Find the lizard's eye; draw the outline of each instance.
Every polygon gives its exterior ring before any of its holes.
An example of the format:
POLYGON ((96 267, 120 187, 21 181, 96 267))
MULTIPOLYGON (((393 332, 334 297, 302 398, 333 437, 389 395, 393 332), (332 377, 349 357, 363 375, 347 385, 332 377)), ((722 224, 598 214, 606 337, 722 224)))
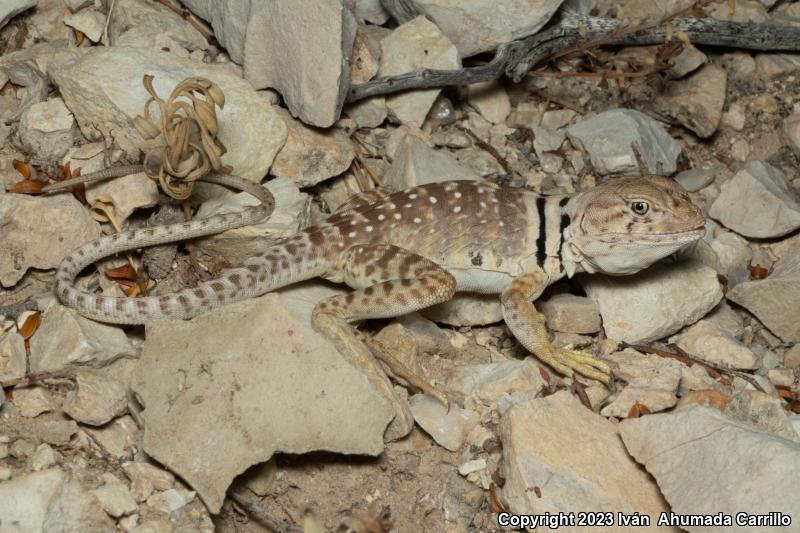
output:
POLYGON ((635 214, 639 215, 643 215, 648 212, 650 207, 648 203, 640 200, 632 202, 630 207, 635 214))

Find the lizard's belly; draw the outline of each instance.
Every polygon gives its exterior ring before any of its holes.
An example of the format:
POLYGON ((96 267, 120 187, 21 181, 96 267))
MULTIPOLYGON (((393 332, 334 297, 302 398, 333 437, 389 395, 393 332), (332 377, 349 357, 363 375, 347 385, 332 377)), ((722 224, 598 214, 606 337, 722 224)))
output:
POLYGON ((456 290, 459 292, 473 292, 485 294, 500 294, 507 285, 513 280, 513 276, 509 273, 497 271, 490 271, 478 268, 445 268, 455 279, 457 283, 456 290))

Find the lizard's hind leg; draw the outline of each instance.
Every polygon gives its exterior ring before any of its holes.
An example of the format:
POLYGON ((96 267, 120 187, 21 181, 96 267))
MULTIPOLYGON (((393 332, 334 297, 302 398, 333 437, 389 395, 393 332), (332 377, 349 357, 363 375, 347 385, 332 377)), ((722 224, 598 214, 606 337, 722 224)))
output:
MULTIPOLYGON (((431 261, 418 255, 395 246, 381 245, 357 245, 344 252, 334 271, 325 276, 346 283, 357 290, 348 294, 330 297, 317 304, 312 314, 313 327, 334 342, 339 352, 353 364, 364 371, 371 380, 393 404, 398 415, 405 411, 395 394, 383 370, 374 357, 391 358, 391 355, 382 350, 371 351, 358 337, 350 322, 374 318, 389 318, 416 311, 449 300, 455 292, 456 282, 453 276, 431 261)), ((408 371, 397 360, 391 359, 386 364, 412 385, 424 391, 437 393, 425 380, 408 371)))

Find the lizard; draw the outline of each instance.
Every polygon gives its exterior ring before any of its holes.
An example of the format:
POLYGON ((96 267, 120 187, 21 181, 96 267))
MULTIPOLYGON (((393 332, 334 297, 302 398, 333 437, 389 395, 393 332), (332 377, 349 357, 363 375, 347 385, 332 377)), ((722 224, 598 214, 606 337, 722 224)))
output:
MULTIPOLYGON (((363 370, 394 404, 394 392, 375 357, 380 355, 366 344, 351 324, 366 319, 395 317, 450 300, 457 291, 499 295, 505 323, 525 349, 565 376, 579 374, 610 384, 611 370, 607 363, 583 352, 551 345, 544 318, 533 303, 551 283, 580 272, 620 275, 634 274, 698 240, 705 234, 705 218, 680 185, 666 177, 650 176, 613 178, 585 191, 567 195, 541 195, 528 190, 470 180, 430 183, 395 192, 378 187, 351 198, 323 222, 282 239, 218 277, 172 294, 131 298, 104 296, 79 289, 75 284, 79 272, 100 259, 123 251, 215 233, 234 225, 229 218, 239 216, 238 226, 266 216, 272 207, 245 215, 227 214, 180 224, 133 230, 100 238, 76 249, 59 263, 54 291, 61 302, 86 317, 106 323, 140 324, 159 319, 188 319, 232 302, 254 297, 303 280, 319 277, 350 286, 354 291, 323 299, 312 311, 312 327, 332 341, 340 353, 363 370)), ((273 201, 266 188, 250 181, 245 190, 259 197, 263 206, 273 201)), ((232 179, 219 176, 207 181, 236 186, 232 179)))

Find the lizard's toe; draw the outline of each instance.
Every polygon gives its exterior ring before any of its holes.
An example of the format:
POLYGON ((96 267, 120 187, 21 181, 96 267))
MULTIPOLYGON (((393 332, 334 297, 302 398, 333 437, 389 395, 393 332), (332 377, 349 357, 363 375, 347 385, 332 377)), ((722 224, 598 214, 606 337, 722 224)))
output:
MULTIPOLYGON (((611 382, 611 369, 608 364, 587 353, 566 348, 553 348, 553 358, 558 361, 560 365, 569 368, 570 372, 564 374, 571 375, 573 370, 585 376, 602 382, 607 385, 611 382)), ((561 370, 557 366, 556 370, 561 370)))

